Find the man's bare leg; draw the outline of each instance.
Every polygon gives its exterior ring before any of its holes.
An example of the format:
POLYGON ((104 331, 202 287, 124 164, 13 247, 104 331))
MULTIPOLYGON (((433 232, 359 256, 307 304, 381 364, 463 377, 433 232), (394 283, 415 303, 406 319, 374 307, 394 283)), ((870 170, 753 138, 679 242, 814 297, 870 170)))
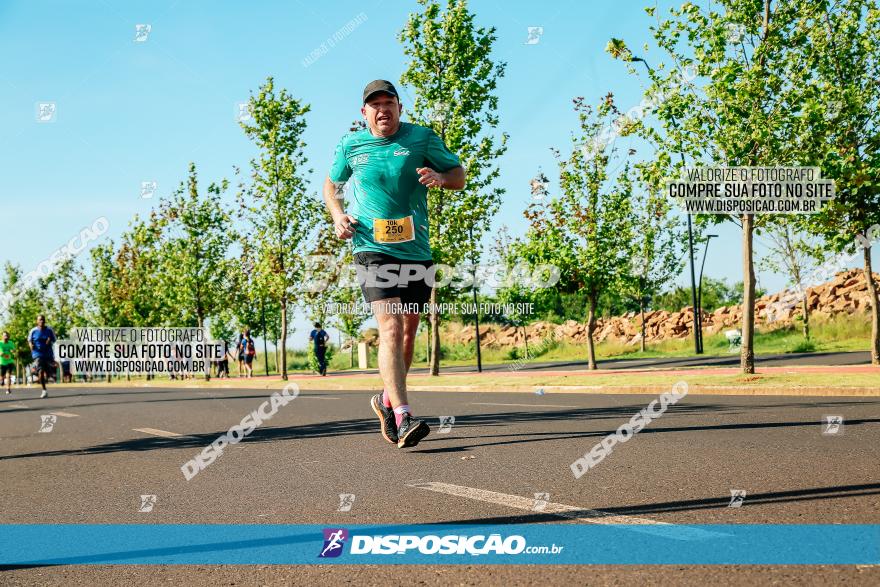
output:
POLYGON ((373 313, 377 320, 379 333, 379 347, 378 358, 380 375, 383 381, 384 388, 390 399, 392 409, 408 403, 406 389, 406 376, 408 369, 408 364, 405 359, 404 336, 404 315, 399 312, 400 298, 385 299, 371 303, 373 313))
POLYGON ((404 358, 406 366, 406 371, 408 375, 413 360, 414 350, 414 346, 419 325, 420 318, 420 314, 403 314, 404 325, 403 323, 404 331, 403 337, 404 353, 404 358))
POLYGON ((397 443, 398 448, 415 447, 430 431, 428 424, 412 416, 408 403, 406 384, 406 378, 412 359, 415 335, 418 325, 418 316, 402 315, 398 297, 371 303, 379 326, 379 368, 387 396, 383 399, 383 394, 379 394, 370 399, 374 412, 379 416, 383 435, 386 439, 397 443))

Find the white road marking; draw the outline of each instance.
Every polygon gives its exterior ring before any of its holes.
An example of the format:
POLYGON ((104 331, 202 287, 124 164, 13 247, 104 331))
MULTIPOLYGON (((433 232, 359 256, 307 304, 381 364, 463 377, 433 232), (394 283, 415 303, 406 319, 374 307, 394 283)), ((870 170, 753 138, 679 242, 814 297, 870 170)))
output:
POLYGON ((140 432, 147 434, 167 438, 173 438, 182 436, 181 434, 150 428, 141 428, 132 430, 140 432))
POLYGON ((22 409, 29 409, 29 406, 23 404, 17 403, 13 403, 15 404, 2 404, 3 406, 8 407, 22 409))
POLYGON ((59 411, 53 411, 55 412, 50 412, 51 415, 70 418, 75 417, 80 417, 78 416, 80 415, 67 412, 59 411))
POLYGON ((675 539, 686 540, 713 538, 724 535, 686 526, 681 526, 645 518, 616 514, 557 503, 549 502, 540 510, 535 509, 535 499, 474 488, 438 482, 409 483, 407 486, 494 504, 541 514, 550 514, 587 523, 607 525, 621 525, 629 527, 628 529, 660 535, 675 539))
MULTIPOLYGON (((447 494, 523 510, 535 512, 535 499, 456 485, 435 482, 416 483, 409 486, 447 494)), ((561 504, 550 502, 538 513, 552 514, 571 519, 583 520, 590 523, 605 524, 667 524, 650 519, 611 514, 606 512, 561 504)))
POLYGON ((579 408, 582 406, 566 405, 544 404, 531 404, 509 403, 474 402, 471 402, 471 405, 500 406, 523 407, 546 408, 579 408))

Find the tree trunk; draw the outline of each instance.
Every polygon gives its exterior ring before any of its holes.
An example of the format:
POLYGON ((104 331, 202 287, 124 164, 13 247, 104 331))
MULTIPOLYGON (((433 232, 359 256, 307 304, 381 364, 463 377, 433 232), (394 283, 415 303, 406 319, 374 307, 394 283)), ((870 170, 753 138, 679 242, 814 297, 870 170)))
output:
POLYGON ((588 322, 587 320, 588 332, 587 342, 588 348, 588 369, 592 370, 596 370, 595 350, 594 339, 593 339, 595 327, 595 314, 597 302, 595 295, 591 295, 589 301, 588 322))
POLYGON ((350 336, 350 369, 353 369, 354 363, 354 347, 355 341, 354 337, 350 336))
POLYGON ((437 294, 436 288, 432 288, 430 300, 431 306, 430 320, 431 328, 431 336, 432 340, 431 349, 432 353, 431 356, 430 373, 433 377, 439 375, 440 357, 440 343, 439 314, 436 310, 437 294))
POLYGON ((476 286, 473 291, 475 308, 475 340, 476 350, 477 368, 478 372, 482 372, 482 364, 480 342, 479 317, 479 311, 477 299, 476 286))
POLYGON ((287 374, 286 351, 287 316, 286 296, 283 296, 281 302, 281 332, 280 336, 281 346, 281 365, 280 369, 281 375, 281 379, 286 381, 288 378, 287 374))
POLYGON ((641 322, 641 326, 640 347, 641 352, 646 352, 646 344, 645 340, 646 332, 645 320, 644 309, 644 300, 642 296, 640 296, 639 302, 641 322))
POLYGON ((427 325, 426 336, 426 353, 425 360, 426 364, 430 364, 431 340, 431 330, 432 332, 430 320, 427 325))
POLYGON ((803 335, 805 340, 809 340, 810 336, 809 327, 809 316, 808 297, 805 291, 802 300, 803 324, 803 335))
MULTIPOLYGON (((211 376, 211 364, 209 360, 206 371, 204 372, 205 380, 210 382, 211 376)), ((202 315, 202 311, 199 309, 198 316, 198 328, 204 328, 204 319, 202 315)))
POLYGON ((754 338, 755 278, 753 259, 753 247, 754 215, 747 214, 742 217, 743 240, 742 251, 743 274, 742 334, 741 343, 741 369, 744 374, 751 374, 755 373, 754 362, 754 350, 753 346, 754 338))
POLYGON ((878 308, 878 296, 877 287, 873 277, 871 259, 871 247, 864 247, 864 257, 865 273, 871 307, 871 322, 872 326, 871 349, 871 361, 873 365, 880 365, 880 308, 878 308))

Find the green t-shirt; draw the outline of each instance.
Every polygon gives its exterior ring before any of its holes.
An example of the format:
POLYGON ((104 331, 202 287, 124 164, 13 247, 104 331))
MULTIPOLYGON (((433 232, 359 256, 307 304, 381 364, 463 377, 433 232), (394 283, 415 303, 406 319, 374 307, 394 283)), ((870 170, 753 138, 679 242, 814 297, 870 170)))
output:
POLYGON ((11 340, 7 342, 0 341, 0 365, 9 365, 15 363, 15 344, 11 340))
POLYGON ((406 260, 431 260, 427 214, 427 188, 419 183, 417 168, 428 167, 441 173, 460 166, 459 158, 449 151, 438 135, 430 128, 402 122, 398 132, 388 137, 376 137, 367 129, 346 135, 338 144, 329 176, 335 184, 353 180, 353 204, 348 212, 358 220, 353 241, 353 252, 375 252, 384 253, 406 260))

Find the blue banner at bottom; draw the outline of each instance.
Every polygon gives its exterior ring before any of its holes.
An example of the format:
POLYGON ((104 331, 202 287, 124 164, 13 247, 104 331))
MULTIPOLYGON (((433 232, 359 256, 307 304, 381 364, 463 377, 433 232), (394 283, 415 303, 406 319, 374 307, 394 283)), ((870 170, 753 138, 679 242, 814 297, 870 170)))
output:
POLYGON ((337 527, 306 525, 76 525, 35 524, 29 525, 0 525, 0 565, 123 564, 622 564, 800 564, 880 564, 880 525, 615 525, 587 524, 503 525, 352 525, 337 527))

